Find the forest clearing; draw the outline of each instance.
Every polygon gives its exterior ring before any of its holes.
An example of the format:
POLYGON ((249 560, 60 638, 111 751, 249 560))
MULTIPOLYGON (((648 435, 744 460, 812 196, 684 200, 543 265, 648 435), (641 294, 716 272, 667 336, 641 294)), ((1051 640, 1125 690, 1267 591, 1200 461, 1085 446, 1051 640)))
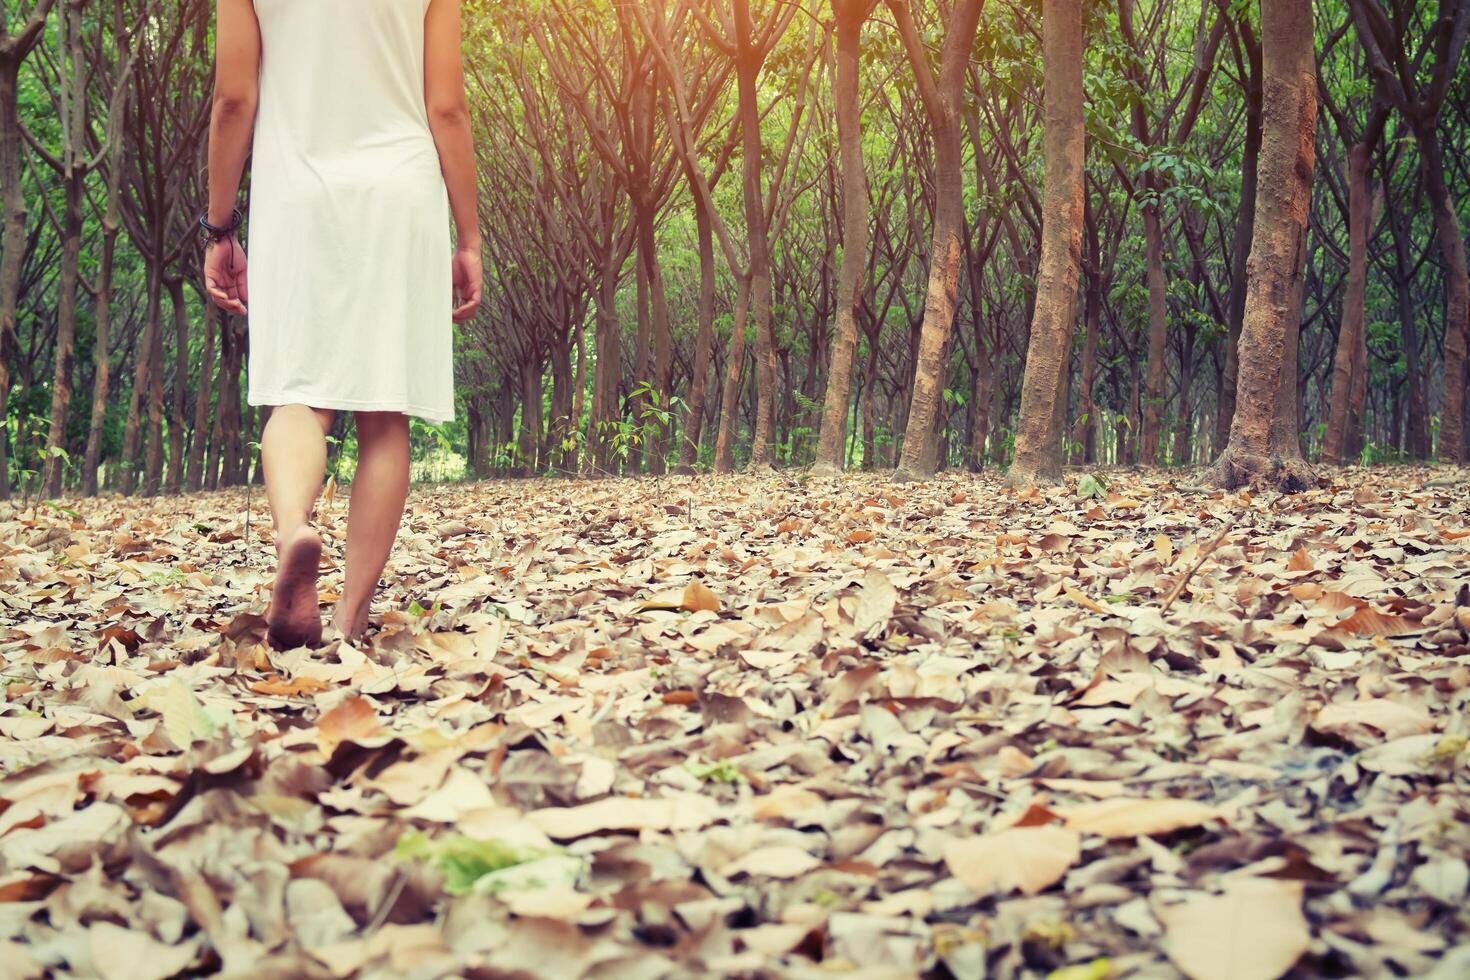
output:
MULTIPOLYGON (((418 490, 386 583, 389 611, 367 643, 279 653, 265 646, 260 594, 270 581, 269 539, 257 517, 247 538, 243 493, 86 504, 76 517, 42 510, 0 523, 6 690, 0 824, 0 973, 142 978, 200 971, 252 977, 1109 976, 1465 975, 1467 922, 1470 483, 1420 468, 1326 472, 1326 486, 1293 496, 1208 493, 1168 477, 1115 474, 1047 496, 964 475, 903 487, 877 477, 505 482, 418 490), (114 949, 136 958, 126 967, 95 958, 114 949)), ((322 506, 330 592, 345 514, 339 502, 322 506)))

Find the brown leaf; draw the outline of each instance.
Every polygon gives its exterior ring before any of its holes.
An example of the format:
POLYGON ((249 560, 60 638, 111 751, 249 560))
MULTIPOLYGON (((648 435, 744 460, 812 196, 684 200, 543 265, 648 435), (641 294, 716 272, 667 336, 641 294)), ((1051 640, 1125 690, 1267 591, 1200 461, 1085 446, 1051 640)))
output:
POLYGON ((946 844, 944 852, 946 866, 955 877, 976 892, 1004 894, 1017 889, 1024 895, 1034 895, 1058 882, 1080 858, 1080 835, 1074 830, 1053 826, 1025 826, 969 838, 955 839, 946 844))
POLYGON ((1119 797, 1059 810, 1068 828, 1083 833, 1096 834, 1111 838, 1149 836, 1202 825, 1220 819, 1223 815, 1214 807, 1194 800, 1169 798, 1147 799, 1119 797))
POLYGON ((368 738, 378 734, 380 729, 377 712, 373 705, 361 696, 352 695, 340 702, 318 720, 318 746, 324 755, 330 756, 340 743, 368 738))
POLYGON ((1171 960, 1190 980, 1274 980, 1289 971, 1310 946, 1311 933, 1301 909, 1302 887, 1301 882, 1261 878, 1238 878, 1229 882, 1220 896, 1197 894, 1178 904, 1162 907, 1156 914, 1165 927, 1165 946, 1171 960))
POLYGON ((1291 557, 1287 566, 1289 571, 1298 572, 1308 572, 1316 570, 1316 566, 1306 547, 1302 545, 1291 557))
POLYGON ((721 608, 721 602, 717 595, 696 578, 686 585, 681 598, 680 609, 691 612, 706 611, 719 612, 721 608))

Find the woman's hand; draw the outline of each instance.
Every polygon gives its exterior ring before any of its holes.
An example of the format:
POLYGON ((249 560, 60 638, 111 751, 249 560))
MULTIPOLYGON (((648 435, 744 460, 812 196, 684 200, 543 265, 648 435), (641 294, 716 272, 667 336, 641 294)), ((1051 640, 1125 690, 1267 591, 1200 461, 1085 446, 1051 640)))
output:
POLYGON ((483 274, 481 248, 477 246, 460 246, 456 251, 452 260, 454 297, 453 322, 464 323, 473 317, 481 303, 483 274))
POLYGON ((247 313, 246 303, 248 302, 247 261, 245 253, 235 237, 231 236, 207 245, 204 258, 204 275, 206 290, 218 307, 225 311, 243 315, 247 313))

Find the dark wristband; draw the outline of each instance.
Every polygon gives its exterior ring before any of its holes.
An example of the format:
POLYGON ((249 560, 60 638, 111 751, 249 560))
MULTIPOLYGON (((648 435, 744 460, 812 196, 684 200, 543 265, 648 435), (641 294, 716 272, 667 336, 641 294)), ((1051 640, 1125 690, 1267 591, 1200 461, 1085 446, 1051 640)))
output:
POLYGON ((243 224, 243 216, 239 209, 233 209, 230 223, 223 227, 213 225, 208 220, 208 213, 201 214, 198 222, 200 229, 201 242, 206 246, 225 239, 235 234, 243 224))

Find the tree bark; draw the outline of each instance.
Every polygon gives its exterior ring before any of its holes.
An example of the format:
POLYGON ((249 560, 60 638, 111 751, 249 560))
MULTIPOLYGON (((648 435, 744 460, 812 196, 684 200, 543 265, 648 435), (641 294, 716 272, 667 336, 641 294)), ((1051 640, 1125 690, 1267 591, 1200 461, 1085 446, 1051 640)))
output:
POLYGON ((1364 143, 1357 143, 1348 151, 1349 241, 1346 291, 1333 365, 1330 402, 1322 456, 1324 463, 1335 465, 1343 463, 1350 452, 1361 420, 1353 417, 1351 410, 1353 392, 1366 370, 1364 311, 1367 268, 1368 221, 1370 212, 1368 171, 1371 147, 1364 143))
POLYGON ((181 489, 184 476, 186 418, 188 411, 189 337, 189 318, 182 280, 174 279, 167 282, 175 326, 175 355, 174 376, 171 397, 168 445, 169 449, 166 483, 166 493, 177 494, 181 489))
POLYGON ((1097 367, 1097 356, 1103 295, 1102 260, 1096 220, 1087 222, 1088 239, 1087 260, 1085 264, 1084 309, 1085 336, 1082 357, 1081 384, 1076 440, 1081 444, 1081 456, 1084 465, 1096 462, 1096 435, 1099 430, 1096 414, 1095 394, 1097 367))
POLYGON ((1045 133, 1044 137, 1045 177, 1041 258, 1038 271, 1037 292, 1022 388, 1015 457, 1007 476, 1007 484, 1024 485, 1060 479, 1062 459, 1061 436, 1067 396, 1067 371, 1080 277, 1084 198, 1085 133, 1083 107, 1083 42, 1081 0, 1044 0, 1042 11, 1045 133))
POLYGON ((1314 165, 1317 103, 1312 0, 1265 0, 1262 9, 1263 67, 1263 109, 1262 140, 1252 246, 1247 266, 1247 295, 1239 354, 1237 401, 1228 444, 1206 477, 1210 482, 1231 489, 1248 485, 1298 493, 1316 482, 1301 456, 1295 424, 1296 356, 1301 317, 1301 281, 1314 165))
POLYGON ((1420 346, 1416 322, 1417 313, 1412 293, 1413 271, 1408 230, 1401 210, 1397 206, 1388 208, 1388 223, 1394 242, 1394 279, 1400 325, 1401 340, 1405 354, 1406 369, 1405 376, 1407 415, 1405 422, 1405 450, 1410 459, 1426 459, 1429 453, 1428 414, 1423 372, 1420 365, 1420 346))
POLYGON ((199 374, 199 384, 195 405, 192 440, 189 447, 186 487, 191 492, 196 492, 202 488, 205 453, 210 429, 210 410, 215 352, 215 333, 219 310, 212 302, 205 302, 203 337, 199 374))
POLYGON ((857 312, 863 296, 862 277, 868 262, 869 230, 869 192, 862 142, 860 92, 860 40, 863 24, 874 7, 870 0, 832 0, 836 39, 836 74, 834 92, 842 173, 842 257, 838 279, 835 326, 816 455, 812 471, 816 474, 834 475, 845 468, 846 423, 850 413, 852 371, 857 349, 857 312))
POLYGON ((742 132, 743 154, 743 195, 749 248, 750 308, 756 335, 757 404, 750 466, 752 470, 770 469, 773 463, 772 446, 774 427, 776 365, 770 247, 762 185, 762 146, 757 84, 767 52, 754 38, 748 0, 733 0, 738 106, 742 132))
POLYGON ((1149 327, 1142 427, 1140 442, 1139 463, 1145 466, 1158 466, 1163 413, 1167 339, 1167 291, 1163 263, 1163 248, 1157 197, 1159 190, 1158 183, 1151 175, 1146 185, 1149 192, 1155 196, 1155 202, 1143 205, 1143 221, 1145 236, 1146 275, 1149 304, 1149 327))
POLYGON ((1444 389, 1439 436, 1438 457, 1444 463, 1461 463, 1466 448, 1463 437, 1467 342, 1470 338, 1470 273, 1467 269, 1466 251, 1453 199, 1446 185, 1442 151, 1436 127, 1423 126, 1418 134, 1422 169, 1436 229, 1436 239, 1445 268, 1445 325, 1443 347, 1444 389))
POLYGON ((700 279, 696 347, 691 379, 686 398, 685 422, 681 440, 677 472, 685 474, 692 473, 697 462, 702 434, 713 344, 713 327, 716 293, 716 272, 712 221, 703 197, 695 192, 694 199, 700 268, 700 279))
POLYGON ((11 365, 17 350, 17 312, 26 239, 27 211, 21 180, 20 148, 22 139, 18 111, 18 79, 21 64, 40 38, 54 0, 38 0, 29 18, 15 34, 10 33, 6 14, 0 13, 0 205, 4 213, 3 235, 0 239, 0 500, 8 499, 10 494, 7 440, 8 399, 11 385, 11 365))
POLYGON ((750 303, 751 281, 748 276, 740 276, 733 315, 731 340, 726 362, 726 373, 722 389, 721 405, 715 452, 715 473, 726 474, 734 472, 734 439, 739 429, 738 410, 746 342, 745 335, 750 303))
POLYGON ((70 174, 63 178, 65 198, 61 229, 63 243, 58 285, 57 310, 57 334, 55 343, 50 416, 41 484, 43 495, 53 498, 60 496, 66 464, 66 424, 71 402, 78 291, 80 283, 79 269, 82 241, 83 171, 73 167, 70 174))
MULTIPOLYGON (((148 338, 144 346, 149 363, 148 376, 147 429, 144 456, 145 468, 143 490, 144 496, 157 496, 161 493, 164 464, 164 443, 163 424, 165 396, 164 375, 164 347, 159 290, 161 283, 154 281, 150 288, 148 338)), ((162 274, 160 268, 150 279, 162 274)))
POLYGON ((1246 116, 1241 170, 1242 187, 1231 255, 1231 284, 1227 314, 1227 335, 1216 425, 1216 447, 1224 447, 1228 442, 1235 410, 1239 357, 1239 339, 1243 325, 1247 291, 1247 264, 1254 231, 1257 191, 1257 176, 1260 158, 1262 119, 1260 65, 1260 43, 1248 35, 1242 39, 1247 54, 1248 74, 1242 85, 1246 116))
POLYGON ((94 374, 87 440, 81 475, 83 494, 94 497, 98 491, 98 473, 102 455, 110 381, 110 333, 112 300, 114 288, 114 260, 121 223, 119 212, 123 163, 120 151, 115 149, 108 164, 106 208, 101 220, 102 229, 101 248, 94 307, 94 374))
POLYGON ((219 484, 228 487, 243 484, 247 476, 248 464, 245 452, 240 395, 240 376, 247 340, 245 332, 233 316, 224 315, 220 321, 221 353, 219 374, 218 417, 221 430, 221 459, 219 484))
POLYGON ((948 366, 943 362, 954 323, 962 249, 963 199, 961 128, 966 73, 983 6, 983 0, 956 0, 950 11, 937 78, 928 66, 928 50, 920 39, 905 0, 887 0, 899 26, 930 125, 935 161, 934 219, 923 324, 916 359, 913 389, 907 415, 902 453, 895 478, 899 480, 922 479, 933 475, 938 469, 937 427, 948 366))
POLYGON ((155 267, 150 266, 147 271, 147 308, 143 333, 134 353, 135 361, 133 382, 130 392, 124 427, 121 455, 119 488, 124 495, 131 495, 138 484, 139 469, 138 464, 142 430, 143 400, 148 389, 153 338, 158 329, 160 288, 155 267))

